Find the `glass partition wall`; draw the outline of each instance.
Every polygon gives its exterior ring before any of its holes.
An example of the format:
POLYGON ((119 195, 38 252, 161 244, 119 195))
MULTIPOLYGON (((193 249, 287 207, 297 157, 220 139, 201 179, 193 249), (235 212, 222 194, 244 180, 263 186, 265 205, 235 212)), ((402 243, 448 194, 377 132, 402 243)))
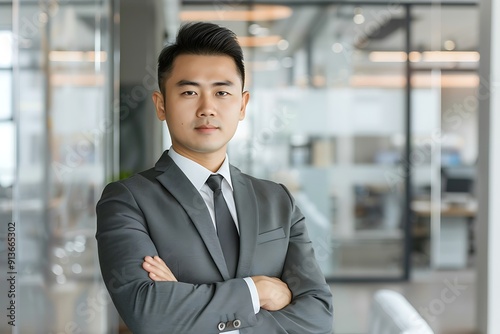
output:
MULTIPOLYGON (((416 155, 433 132, 440 130, 442 80, 455 80, 441 75, 443 68, 463 65, 458 48, 447 54, 451 60, 431 59, 440 55, 434 51, 445 51, 441 39, 435 42, 435 35, 447 39, 446 32, 453 31, 460 22, 443 13, 455 6, 411 6, 405 3, 368 5, 364 2, 317 1, 313 4, 276 1, 266 3, 228 2, 206 5, 201 1, 185 1, 181 15, 182 21, 208 20, 228 27, 237 33, 244 48, 248 78, 246 85, 251 94, 246 120, 242 122, 229 148, 232 163, 254 175, 283 183, 291 190, 306 217, 309 231, 321 266, 330 281, 378 280, 382 281, 408 279, 412 262, 429 266, 432 240, 427 236, 422 244, 412 223, 417 223, 412 205, 412 192, 420 192, 422 188, 440 191, 439 163, 432 157, 421 163, 416 155), (423 252, 416 252, 414 247, 423 247, 423 252)), ((463 6, 470 17, 476 15, 475 6, 463 6)), ((472 43, 470 51, 477 47, 477 38, 471 37, 472 43)), ((474 62, 468 69, 474 71, 474 62)), ((441 232, 434 227, 436 236, 441 232)))
POLYGON ((16 301, 16 326, 7 326, 15 333, 109 333, 118 321, 110 321, 114 315, 112 305, 101 281, 95 239, 95 204, 106 181, 112 180, 113 156, 112 136, 115 124, 112 120, 114 112, 113 102, 115 82, 114 57, 114 23, 116 6, 110 1, 83 1, 71 2, 14 0, 14 103, 16 129, 17 169, 14 202, 14 215, 16 242, 15 268, 11 268, 17 285, 16 301))
MULTIPOLYGON (((404 63, 386 63, 381 65, 370 60, 370 53, 386 49, 378 35, 380 27, 369 31, 360 18, 373 23, 377 16, 386 15, 385 19, 405 19, 404 7, 382 14, 383 7, 344 5, 333 5, 324 7, 298 8, 293 11, 299 22, 306 12, 310 12, 308 28, 300 46, 291 34, 285 37, 296 49, 277 50, 276 56, 293 61, 293 73, 288 69, 262 70, 249 67, 253 70, 252 93, 258 105, 250 110, 256 121, 254 127, 257 133, 270 126, 268 116, 277 110, 282 114, 283 129, 275 133, 254 157, 254 161, 259 162, 253 172, 282 182, 290 188, 307 218, 309 231, 319 260, 327 276, 339 278, 369 277, 398 278, 403 276, 403 258, 404 250, 402 217, 404 178, 398 178, 394 184, 388 184, 387 175, 400 175, 397 170, 403 151, 405 104, 403 85, 391 85, 391 77, 404 77, 404 63), (280 84, 272 79, 280 70, 292 76, 280 84), (283 158, 277 163, 276 152, 281 152, 283 158), (386 86, 379 85, 385 79, 386 86)), ((404 51, 404 27, 391 41, 391 48, 404 51)))

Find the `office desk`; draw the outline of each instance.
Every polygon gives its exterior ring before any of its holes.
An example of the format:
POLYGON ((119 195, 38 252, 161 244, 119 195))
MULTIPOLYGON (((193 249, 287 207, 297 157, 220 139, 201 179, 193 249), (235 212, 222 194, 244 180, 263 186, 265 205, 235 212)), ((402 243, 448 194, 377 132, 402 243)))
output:
POLYGON ((476 215, 477 207, 476 202, 471 200, 466 203, 460 204, 451 204, 441 203, 441 207, 433 206, 430 201, 412 201, 412 210, 417 218, 430 220, 433 213, 440 213, 440 226, 438 239, 433 239, 432 228, 430 232, 431 244, 431 263, 434 268, 465 268, 467 264, 469 245, 469 224, 476 215))

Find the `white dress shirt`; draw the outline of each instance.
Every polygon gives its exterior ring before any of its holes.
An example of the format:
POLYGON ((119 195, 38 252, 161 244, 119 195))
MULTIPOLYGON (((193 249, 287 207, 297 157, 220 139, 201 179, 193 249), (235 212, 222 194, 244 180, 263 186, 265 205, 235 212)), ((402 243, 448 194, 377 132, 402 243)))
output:
MULTIPOLYGON (((206 183, 212 172, 199 164, 179 154, 171 146, 167 154, 187 177, 199 192, 207 206, 209 212, 215 229, 216 229, 213 192, 206 183)), ((222 193, 239 233, 238 217, 237 217, 229 166, 227 154, 224 162, 215 174, 219 174, 223 176, 223 180, 221 186, 222 193)), ((258 292, 254 282, 249 276, 244 279, 249 289, 255 314, 259 313, 260 307, 258 292)), ((235 331, 225 332, 227 334, 239 334, 239 330, 233 330, 235 331)))

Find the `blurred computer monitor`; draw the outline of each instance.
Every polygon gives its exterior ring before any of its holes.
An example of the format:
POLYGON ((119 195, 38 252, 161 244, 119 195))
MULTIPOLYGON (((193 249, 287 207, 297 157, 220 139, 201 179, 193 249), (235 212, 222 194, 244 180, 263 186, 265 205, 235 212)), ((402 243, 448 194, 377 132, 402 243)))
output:
POLYGON ((454 166, 452 167, 442 167, 442 175, 443 185, 442 189, 443 199, 444 202, 461 204, 461 203, 465 203, 473 197, 473 192, 475 177, 475 166, 454 166))

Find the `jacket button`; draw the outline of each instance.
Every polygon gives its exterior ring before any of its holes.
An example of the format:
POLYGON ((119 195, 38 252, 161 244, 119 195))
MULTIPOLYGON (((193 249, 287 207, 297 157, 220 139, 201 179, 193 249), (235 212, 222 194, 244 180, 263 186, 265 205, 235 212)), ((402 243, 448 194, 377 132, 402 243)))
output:
POLYGON ((224 322, 220 322, 218 325, 218 329, 219 331, 223 331, 226 327, 226 324, 224 322))
POLYGON ((237 319, 233 321, 232 324, 234 328, 239 328, 241 325, 241 321, 237 319))

